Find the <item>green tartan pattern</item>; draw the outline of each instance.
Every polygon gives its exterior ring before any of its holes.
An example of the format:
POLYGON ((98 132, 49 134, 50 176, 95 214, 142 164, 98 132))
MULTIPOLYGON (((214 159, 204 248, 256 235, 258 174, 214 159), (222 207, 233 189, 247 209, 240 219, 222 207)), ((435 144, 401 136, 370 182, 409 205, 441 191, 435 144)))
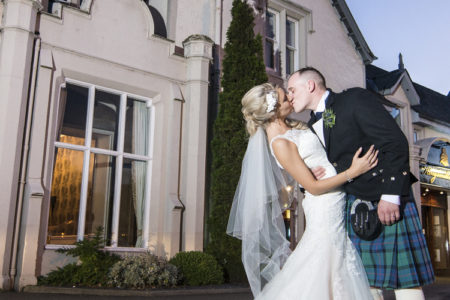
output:
POLYGON ((350 209, 352 204, 357 198, 352 195, 347 195, 346 223, 349 236, 360 255, 365 268, 371 286, 383 289, 393 289, 417 287, 432 283, 435 279, 430 257, 414 200, 412 198, 402 199, 401 211, 403 218, 397 223, 391 226, 385 226, 383 231, 378 238, 372 241, 361 240, 354 232, 351 226, 350 215, 350 209))

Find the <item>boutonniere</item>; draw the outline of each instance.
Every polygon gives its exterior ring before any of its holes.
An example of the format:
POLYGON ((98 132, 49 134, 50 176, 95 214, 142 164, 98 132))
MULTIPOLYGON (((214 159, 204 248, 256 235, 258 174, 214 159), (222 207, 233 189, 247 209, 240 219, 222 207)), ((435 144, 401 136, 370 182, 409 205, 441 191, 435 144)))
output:
POLYGON ((322 115, 323 120, 325 128, 332 128, 335 124, 335 119, 336 117, 332 109, 330 107, 329 109, 325 109, 325 110, 322 115))

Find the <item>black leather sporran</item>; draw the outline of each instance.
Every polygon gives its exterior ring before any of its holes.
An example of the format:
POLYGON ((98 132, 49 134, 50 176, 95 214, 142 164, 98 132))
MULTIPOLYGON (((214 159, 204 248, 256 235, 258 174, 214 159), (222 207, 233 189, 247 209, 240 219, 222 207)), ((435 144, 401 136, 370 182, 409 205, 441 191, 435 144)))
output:
POLYGON ((377 208, 377 203, 372 203, 374 202, 358 199, 356 199, 352 205, 350 214, 351 220, 351 225, 356 235, 363 240, 370 241, 375 239, 379 236, 383 229, 383 226, 381 222, 378 217, 377 208))

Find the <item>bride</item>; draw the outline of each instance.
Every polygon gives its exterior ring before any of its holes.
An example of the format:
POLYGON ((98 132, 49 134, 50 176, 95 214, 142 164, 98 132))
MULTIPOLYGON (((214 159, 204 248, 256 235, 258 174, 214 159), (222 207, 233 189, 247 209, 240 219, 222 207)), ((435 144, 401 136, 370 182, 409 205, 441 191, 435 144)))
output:
POLYGON ((309 300, 342 299, 349 300, 372 299, 369 284, 361 261, 345 230, 344 217, 345 193, 338 187, 376 166, 378 152, 371 147, 366 154, 361 157, 361 148, 355 153, 352 164, 346 171, 338 174, 328 160, 324 149, 316 135, 308 129, 292 129, 286 122, 286 116, 292 112, 292 108, 283 89, 266 82, 249 90, 242 99, 242 110, 250 137, 242 165, 241 175, 232 206, 227 229, 227 233, 242 240, 242 260, 255 299, 302 299, 309 300), (296 188, 292 189, 293 179, 306 189, 305 197, 302 203, 306 219, 306 229, 296 249, 291 253, 285 234, 282 212, 296 196, 296 188), (317 181, 309 169, 323 165, 327 175, 317 181))

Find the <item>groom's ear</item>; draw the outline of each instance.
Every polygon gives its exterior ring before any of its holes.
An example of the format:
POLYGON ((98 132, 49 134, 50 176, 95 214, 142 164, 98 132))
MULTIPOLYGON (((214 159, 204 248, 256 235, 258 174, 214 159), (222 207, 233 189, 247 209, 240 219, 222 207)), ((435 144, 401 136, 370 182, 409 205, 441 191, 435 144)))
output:
POLYGON ((316 87, 316 82, 313 80, 311 79, 307 81, 307 85, 309 93, 313 93, 315 91, 316 87))

